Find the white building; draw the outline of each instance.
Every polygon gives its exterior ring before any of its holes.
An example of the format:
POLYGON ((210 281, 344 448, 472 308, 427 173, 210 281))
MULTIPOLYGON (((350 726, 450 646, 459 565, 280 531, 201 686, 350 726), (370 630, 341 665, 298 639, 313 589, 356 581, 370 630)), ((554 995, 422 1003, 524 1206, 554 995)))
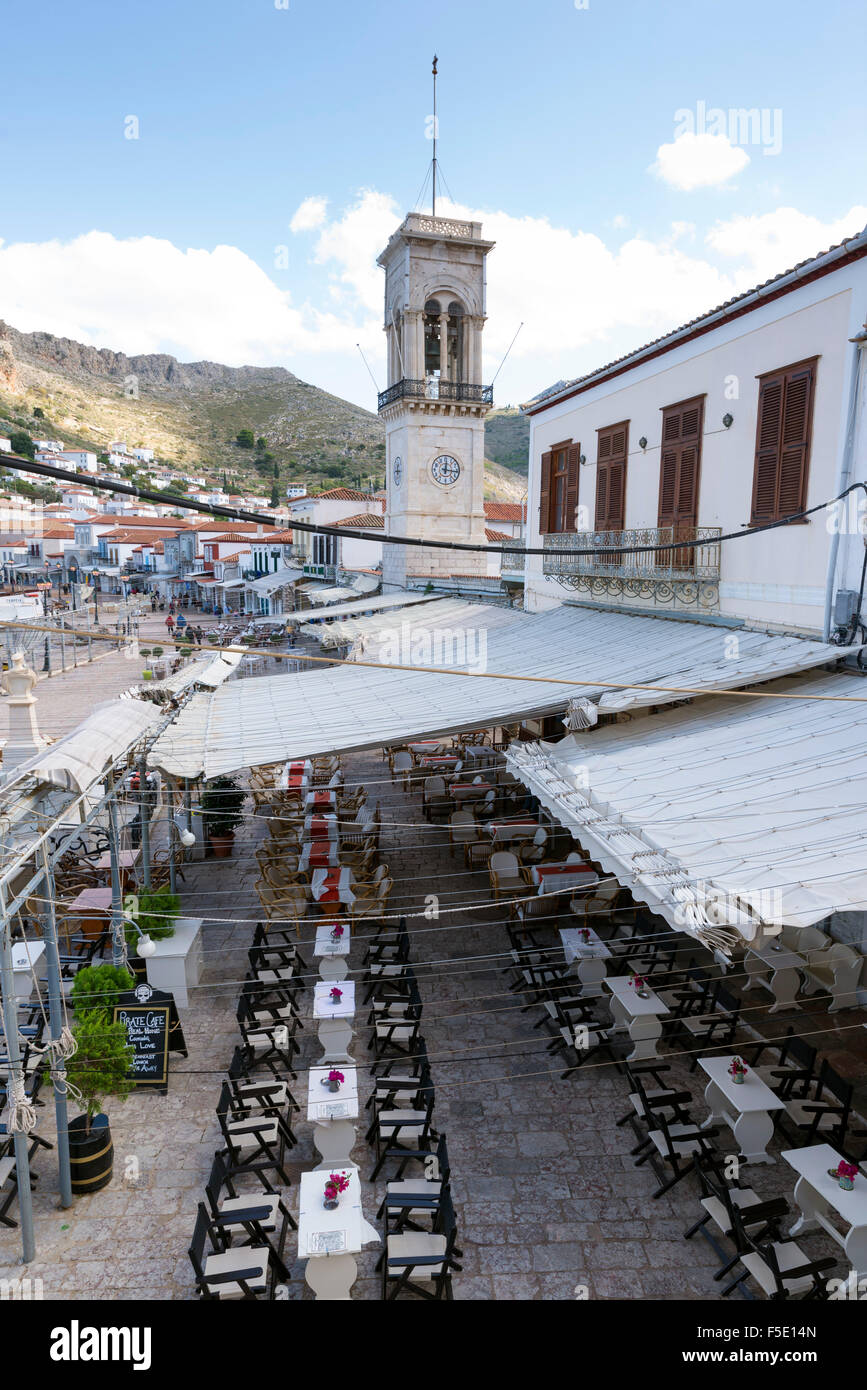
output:
MULTIPOLYGON (((323 526, 334 526, 339 522, 358 515, 363 504, 365 510, 374 513, 383 511, 383 502, 361 491, 344 487, 336 487, 315 495, 307 496, 291 503, 289 507, 292 519, 323 526)), ((332 578, 340 561, 338 537, 328 535, 319 535, 299 530, 295 535, 295 548, 301 562, 327 578, 332 578)))
POLYGON ((864 555, 864 495, 844 510, 823 508, 849 481, 867 478, 867 430, 865 426, 864 316, 867 311, 867 231, 585 377, 560 384, 523 406, 531 421, 527 544, 546 553, 526 558, 526 606, 534 611, 563 601, 653 612, 673 612, 816 635, 827 629, 834 591, 850 591, 856 604, 864 555), (814 515, 756 536, 721 543, 719 537, 816 507, 814 515), (563 551, 603 546, 611 555, 569 556, 563 551), (676 552, 653 547, 680 541, 688 543, 676 552), (645 544, 644 554, 626 553, 645 544))
POLYGON ((88 450, 76 449, 64 449, 59 456, 63 463, 89 473, 96 473, 98 468, 98 462, 96 453, 88 450))
POLYGON ((295 484, 287 484, 286 489, 286 497, 291 501, 303 497, 306 493, 307 489, 306 484, 297 483, 295 484))

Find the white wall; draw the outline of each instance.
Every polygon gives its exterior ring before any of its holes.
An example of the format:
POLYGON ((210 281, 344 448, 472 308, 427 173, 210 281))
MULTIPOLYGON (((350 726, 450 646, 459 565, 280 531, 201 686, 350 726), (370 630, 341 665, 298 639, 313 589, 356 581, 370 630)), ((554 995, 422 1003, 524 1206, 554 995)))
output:
MULTIPOLYGON (((835 495, 851 360, 850 336, 867 311, 867 261, 861 260, 799 289, 531 419, 528 546, 539 546, 539 495, 541 455, 554 444, 572 438, 588 460, 580 470, 579 505, 587 507, 590 529, 594 525, 597 429, 628 419, 629 425, 625 528, 657 526, 662 407, 700 395, 706 396, 697 524, 736 532, 750 522, 758 393, 756 377, 808 358, 818 357, 807 502, 808 508, 835 495), (726 412, 735 418, 730 430, 721 425, 726 412), (637 444, 642 435, 649 441, 643 452, 637 444)), ((760 624, 814 632, 821 629, 830 535, 827 516, 821 511, 808 522, 723 545, 719 614, 760 624)), ((527 563, 527 608, 538 609, 572 596, 571 591, 542 575, 542 556, 529 556, 527 563)))

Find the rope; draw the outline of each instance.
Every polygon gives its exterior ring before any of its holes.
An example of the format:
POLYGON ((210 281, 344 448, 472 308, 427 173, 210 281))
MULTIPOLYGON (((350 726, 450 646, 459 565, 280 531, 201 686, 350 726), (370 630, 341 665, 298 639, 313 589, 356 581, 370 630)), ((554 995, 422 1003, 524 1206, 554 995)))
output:
POLYGON ((30 1134, 35 1130, 37 1123, 36 1105, 27 1097, 24 1077, 10 1071, 7 1083, 7 1107, 4 1113, 4 1122, 8 1133, 19 1133, 30 1134))

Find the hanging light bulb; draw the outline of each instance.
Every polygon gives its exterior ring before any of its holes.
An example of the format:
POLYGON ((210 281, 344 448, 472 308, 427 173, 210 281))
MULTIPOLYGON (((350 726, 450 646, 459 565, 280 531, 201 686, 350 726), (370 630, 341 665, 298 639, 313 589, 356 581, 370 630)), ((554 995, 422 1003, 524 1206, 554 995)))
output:
POLYGON ((137 944, 138 955, 142 958, 148 958, 154 956, 156 952, 156 944, 148 934, 143 933, 140 938, 137 944))

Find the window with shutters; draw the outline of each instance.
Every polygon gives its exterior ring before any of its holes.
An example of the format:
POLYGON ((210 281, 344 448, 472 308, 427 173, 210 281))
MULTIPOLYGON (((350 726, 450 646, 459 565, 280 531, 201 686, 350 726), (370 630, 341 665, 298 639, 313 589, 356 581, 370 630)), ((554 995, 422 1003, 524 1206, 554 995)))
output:
POLYGON ((578 477, 580 453, 580 446, 570 441, 564 441, 542 455, 540 498, 540 534, 570 532, 576 530, 576 513, 578 501, 578 477))
POLYGON ((628 421, 598 430, 595 520, 595 530, 623 530, 625 522, 626 469, 628 449, 628 421))
POLYGON ((751 518, 753 525, 780 520, 806 508, 810 448, 817 359, 811 359, 760 377, 751 518))
MULTIPOLYGON (((670 528, 672 541, 678 542, 692 539, 697 522, 704 398, 697 397, 663 408, 658 515, 658 528, 670 528)), ((673 569, 690 569, 695 561, 692 548, 685 547, 677 551, 659 552, 657 563, 673 569)))

